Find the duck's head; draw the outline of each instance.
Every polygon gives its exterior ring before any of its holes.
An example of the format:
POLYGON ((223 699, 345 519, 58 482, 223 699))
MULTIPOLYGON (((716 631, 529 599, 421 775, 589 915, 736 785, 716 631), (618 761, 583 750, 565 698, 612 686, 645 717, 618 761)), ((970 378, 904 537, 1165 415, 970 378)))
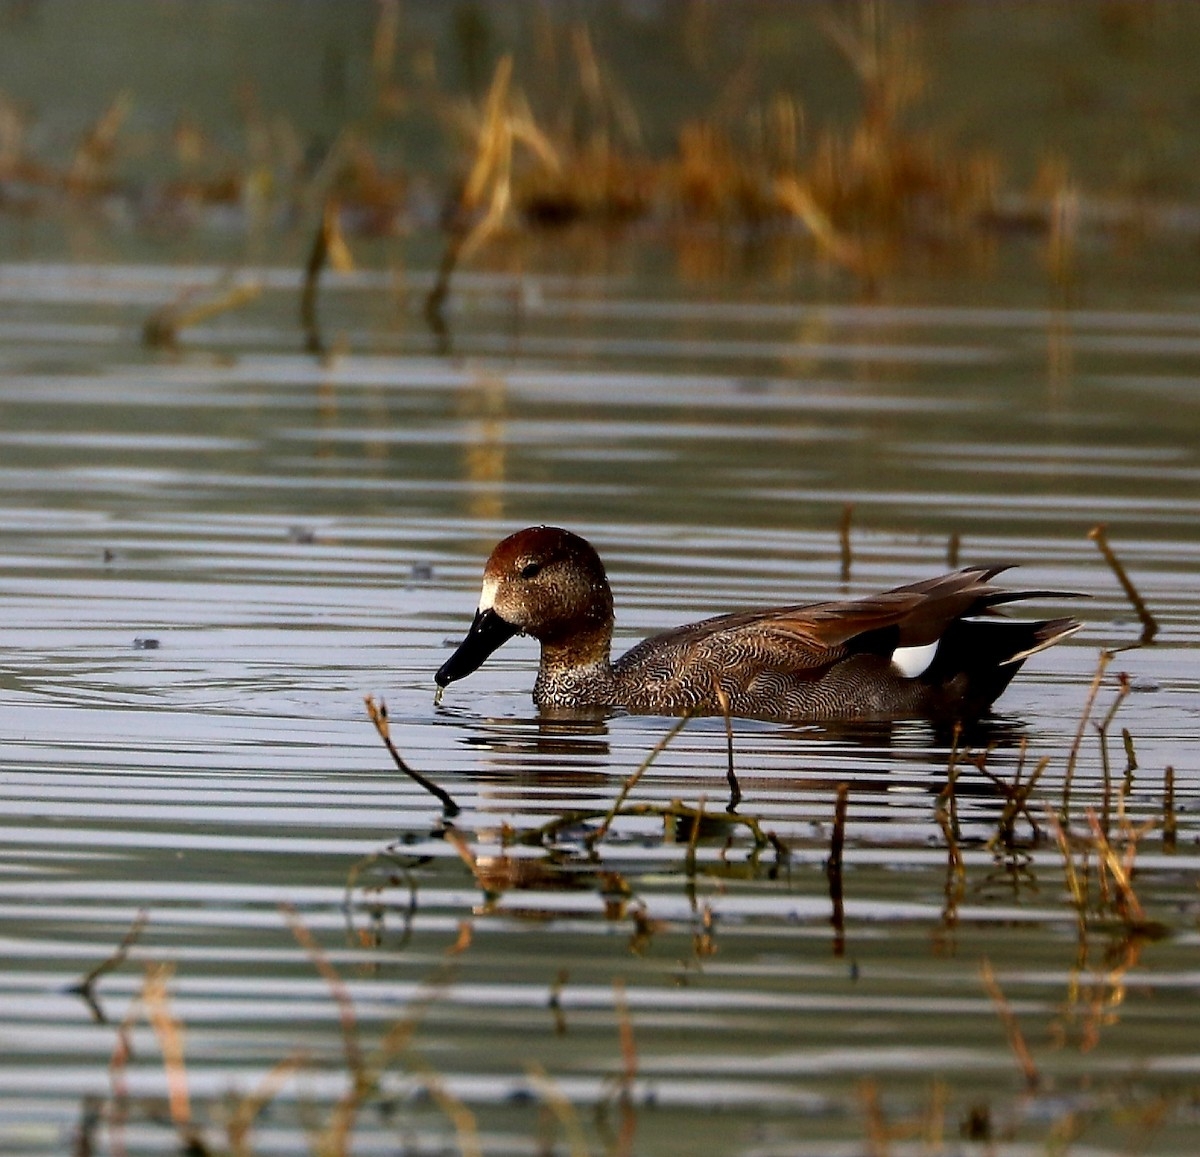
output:
POLYGON ((582 659, 607 658, 613 618, 612 598, 604 567, 596 551, 584 538, 561 528, 542 526, 524 529, 499 542, 486 563, 478 609, 465 639, 434 676, 440 689, 474 672, 501 645, 516 634, 529 634, 544 644, 580 651, 582 659))

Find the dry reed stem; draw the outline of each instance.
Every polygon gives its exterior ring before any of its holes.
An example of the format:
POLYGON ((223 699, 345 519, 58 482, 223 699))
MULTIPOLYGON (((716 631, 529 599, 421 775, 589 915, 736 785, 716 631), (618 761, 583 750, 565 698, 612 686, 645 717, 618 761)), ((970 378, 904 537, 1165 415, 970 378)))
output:
POLYGON ((293 905, 285 903, 280 905, 280 910, 295 938, 327 985, 338 1009, 344 1054, 347 1068, 357 1084, 361 1079, 363 1068, 363 1060, 358 1038, 358 1028, 352 1000, 344 982, 313 935, 303 923, 298 911, 293 905))
POLYGON ((172 350, 178 347, 181 331, 209 318, 236 309, 260 296, 263 287, 258 282, 248 281, 228 287, 217 296, 188 307, 187 302, 195 296, 195 289, 184 290, 174 300, 151 313, 144 323, 142 333, 143 344, 148 347, 172 350))
POLYGON ((1005 1030, 1010 1047, 1021 1070, 1027 1087, 1031 1091, 1036 1090, 1040 1084, 1040 1076, 1016 1017, 996 980, 988 959, 984 957, 981 961, 980 972, 983 985, 992 999, 1005 1030))
POLYGON ((613 1157, 632 1157, 638 1115, 634 1106, 634 1090, 638 1072, 638 1053, 624 980, 618 977, 613 979, 614 1009, 617 1019, 621 1051, 622 1069, 617 1082, 620 1113, 620 1128, 614 1143, 609 1150, 613 1157))
POLYGON ((730 813, 735 812, 742 799, 742 795, 734 764, 733 731, 730 699, 718 679, 714 677, 713 688, 723 715, 726 733, 727 753, 727 779, 730 790, 730 797, 725 810, 730 813))
POLYGON ((629 1006, 625 981, 618 977, 613 980, 614 1008, 617 1021, 621 1049, 622 1065, 621 1084, 625 1095, 630 1095, 638 1074, 638 1055, 629 1006))
POLYGON ((114 1157, 125 1157, 126 1152, 124 1131, 127 1115, 129 1096, 127 1077, 128 1062, 133 1055, 131 1032, 140 1010, 140 998, 134 996, 116 1030, 113 1050, 109 1062, 109 1080, 112 1091, 112 1108, 108 1118, 110 1144, 114 1157))
MULTIPOLYGON (((534 1091, 551 1113, 566 1134, 570 1157, 590 1157, 591 1152, 577 1112, 574 1106, 540 1064, 532 1062, 527 1065, 526 1071, 534 1091)), ((557 1151, 556 1147, 552 1150, 548 1146, 547 1151, 557 1151)))
POLYGON ((858 1096, 862 1104, 867 1134, 867 1151, 870 1157, 888 1157, 890 1150, 890 1142, 889 1133, 879 1096, 878 1084, 873 1080, 869 1079, 860 1082, 857 1089, 858 1096))
POLYGON ((834 955, 840 957, 844 952, 845 921, 844 916, 843 859, 845 829, 848 804, 849 784, 841 782, 837 789, 829 858, 826 865, 832 907, 831 922, 835 932, 834 955))
POLYGON ((1081 934, 1086 932, 1089 906, 1087 886, 1080 878, 1075 865, 1073 852, 1070 846, 1069 837, 1057 814, 1047 803, 1045 807, 1048 822, 1053 832, 1063 860, 1066 883, 1074 905, 1081 934))
POLYGON ((569 1029, 562 1003, 562 994, 570 975, 567 969, 559 969, 549 991, 548 1006, 554 1014, 555 1034, 559 1036, 565 1035, 569 1029))
POLYGON ((845 503, 843 509, 839 530, 840 556, 840 579, 843 584, 850 582, 852 563, 851 526, 854 509, 854 503, 845 503))
POLYGON ((1039 760, 1028 780, 1023 784, 1019 783, 1020 772, 1018 769, 1018 779, 1011 788, 1001 784, 1006 796, 1006 804, 997 822, 997 832, 989 839, 987 846, 989 850, 994 850, 998 844, 1002 844, 1007 848, 1011 848, 1013 840, 1013 828, 1018 814, 1024 813, 1032 828, 1035 841, 1040 838, 1040 830, 1029 809, 1029 798, 1034 788, 1051 761, 1048 755, 1039 760))
POLYGON ((1146 923, 1145 912, 1133 888, 1132 881, 1133 860, 1136 855, 1136 836, 1130 832, 1124 862, 1112 847, 1094 810, 1089 807, 1086 814, 1100 861, 1116 883, 1117 889, 1116 907, 1121 918, 1127 925, 1141 926, 1146 923))
POLYGON ((1144 645, 1152 641, 1158 630, 1158 624, 1108 542, 1105 524, 1099 524, 1088 532, 1088 537, 1096 543, 1106 561, 1109 565, 1142 624, 1143 630, 1138 643, 1144 645))
POLYGON ((819 252, 837 264, 856 274, 865 275, 871 270, 863 247, 840 231, 818 203, 808 183, 791 174, 776 178, 773 187, 774 197, 779 207, 802 223, 814 241, 819 252))
POLYGON ((107 1020, 95 996, 94 988, 97 981, 105 975, 119 967, 126 959, 130 950, 139 938, 148 921, 148 913, 144 909, 139 911, 121 941, 111 955, 95 966, 74 985, 67 989, 68 992, 79 995, 87 1005, 96 1023, 105 1024, 107 1020))
POLYGON ((381 701, 377 706, 373 697, 369 695, 364 697, 367 713, 399 770, 405 774, 425 790, 436 797, 442 803, 444 816, 451 817, 458 815, 461 809, 446 791, 407 764, 398 751, 391 738, 386 703, 381 701))
POLYGON ((132 94, 127 90, 122 90, 98 119, 89 127, 76 151, 66 182, 68 190, 73 193, 94 191, 104 183, 105 172, 114 156, 117 137, 133 106, 132 94))
POLYGON ((512 182, 515 144, 519 142, 534 152, 546 167, 557 169, 560 165, 557 154, 546 135, 536 126, 525 105, 515 111, 511 93, 513 58, 509 53, 498 61, 484 104, 475 142, 475 156, 462 190, 436 280, 425 302, 425 315, 436 334, 446 337, 444 307, 453 274, 459 264, 467 259, 502 228, 513 202, 512 182), (482 205, 485 211, 473 224, 467 224, 482 205))
POLYGON ((430 1065, 416 1057, 410 1063, 420 1074, 423 1085, 433 1101, 453 1126, 461 1157, 485 1157, 475 1115, 460 1098, 450 1091, 441 1075, 430 1065))
MULTIPOLYGON (((1118 675, 1118 692, 1109 710, 1100 723, 1096 725, 1100 742, 1103 783, 1102 810, 1101 825, 1106 833, 1109 829, 1111 810, 1112 778, 1107 744, 1108 730, 1117 711, 1130 692, 1131 688, 1129 677, 1127 673, 1121 671, 1118 675)), ((1120 799, 1122 819, 1124 806, 1124 795, 1120 799)))
POLYGON ((698 801, 697 808, 692 820, 685 857, 685 876, 688 884, 693 910, 695 907, 695 891, 696 855, 701 828, 704 817, 705 798, 702 794, 698 801))
POLYGON ((253 1150, 249 1142, 251 1128, 261 1112, 279 1093, 289 1078, 306 1065, 306 1058, 301 1054, 295 1054, 276 1063, 262 1079, 252 1093, 240 1098, 226 1125, 226 1133, 231 1153, 235 1157, 253 1157, 253 1150))
POLYGON ((961 723, 955 722, 953 729, 951 748, 947 765, 947 781, 937 798, 935 812, 939 809, 944 810, 950 833, 948 837, 956 848, 960 835, 957 812, 956 785, 959 769, 958 765, 959 747, 962 731, 961 723))
POLYGON ((1100 653, 1096 672, 1090 686, 1074 740, 1069 754, 1064 778, 1062 806, 1062 817, 1064 822, 1069 822, 1070 806, 1070 793, 1076 764, 1084 733, 1106 670, 1113 658, 1113 653, 1106 650, 1100 653))
POLYGON ((336 199, 331 196, 324 201, 320 222, 306 263, 300 302, 300 321, 305 334, 305 348, 308 353, 319 356, 325 354, 325 346, 321 337, 317 314, 317 295, 321 275, 327 265, 340 272, 347 272, 353 269, 353 259, 341 230, 339 206, 336 199))
POLYGON ((693 712, 689 712, 681 717, 655 745, 643 760, 639 767, 626 779, 616 799, 604 817, 599 827, 586 838, 587 846, 593 849, 607 835, 613 820, 619 812, 625 800, 654 761, 683 728, 692 717, 693 712))
POLYGON ((149 1021, 159 1042, 167 1081, 169 1111, 172 1122, 185 1146, 194 1145, 197 1140, 193 1130, 181 1024, 171 1015, 167 986, 174 972, 174 965, 157 962, 147 967, 141 997, 149 1021))
POLYGON ((1173 766, 1167 766, 1164 771, 1162 842, 1163 852, 1175 853, 1177 844, 1177 824, 1174 803, 1174 771, 1173 766))
POLYGON ((958 569, 960 564, 961 542, 959 532, 955 531, 949 535, 947 542, 947 567, 952 570, 958 569))

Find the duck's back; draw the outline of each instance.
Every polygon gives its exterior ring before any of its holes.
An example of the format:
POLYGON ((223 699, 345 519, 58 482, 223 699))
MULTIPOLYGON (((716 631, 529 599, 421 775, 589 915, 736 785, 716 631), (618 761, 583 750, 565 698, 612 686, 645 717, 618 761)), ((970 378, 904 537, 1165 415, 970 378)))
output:
POLYGON ((680 713, 690 711, 785 719, 868 720, 923 716, 971 717, 984 712, 1017 672, 1026 657, 1073 632, 1080 625, 1070 618, 1028 622, 1007 619, 991 610, 994 605, 1052 592, 1005 592, 987 584, 999 568, 972 568, 863 599, 793 606, 722 615, 656 635, 635 646, 613 665, 614 683, 619 705, 636 712, 680 713))

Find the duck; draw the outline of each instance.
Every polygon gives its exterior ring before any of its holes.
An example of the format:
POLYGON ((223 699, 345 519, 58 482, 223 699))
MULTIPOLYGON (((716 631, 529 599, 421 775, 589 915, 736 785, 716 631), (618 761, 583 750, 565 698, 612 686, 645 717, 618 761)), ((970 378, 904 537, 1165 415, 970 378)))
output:
POLYGON ((984 716, 1028 658, 1076 633, 1083 623, 1067 617, 1028 621, 1006 617, 998 607, 1029 599, 1083 597, 1071 592, 1002 589, 991 581, 1012 565, 972 566, 861 598, 747 610, 719 615, 652 635, 613 661, 614 600, 603 561, 588 540, 564 528, 541 525, 520 530, 499 541, 485 564, 479 604, 464 639, 435 674, 439 704, 446 686, 472 674, 514 635, 530 635, 540 643, 540 659, 532 700, 541 711, 606 711, 662 715, 716 714, 781 721, 865 722, 916 718, 969 721, 984 716))

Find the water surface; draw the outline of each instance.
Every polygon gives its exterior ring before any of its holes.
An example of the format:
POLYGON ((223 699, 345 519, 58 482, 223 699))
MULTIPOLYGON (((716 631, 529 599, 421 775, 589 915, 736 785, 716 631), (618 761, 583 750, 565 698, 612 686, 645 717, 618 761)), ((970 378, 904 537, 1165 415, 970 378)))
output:
MULTIPOLYGON (((304 1152, 347 1089, 346 1009, 366 1055, 392 1030, 379 1087, 354 1121, 357 1152, 508 1152, 570 1151, 696 1153, 853 1154, 896 1127, 895 1152, 1043 1152, 1049 1137, 1079 1137, 1071 1153, 1191 1152, 1200 1065, 1195 1033, 1200 697, 1195 576, 1200 547, 1200 353, 1193 291, 1168 280, 1052 309, 1004 287, 900 286, 887 304, 735 284, 717 300, 664 276, 650 262, 607 274, 462 278, 445 353, 419 319, 428 277, 360 273, 329 279, 321 304, 330 357, 301 354, 293 273, 245 269, 265 287, 253 306, 187 331, 174 354, 140 346, 147 311, 220 271, 127 265, 0 266, 0 533, 0 794, 0 1150, 25 1153, 173 1151, 167 1063, 140 998, 148 966, 171 964, 168 1012, 181 1023, 192 1118, 216 1151, 237 1098, 270 1089, 251 1137, 254 1152, 304 1152), (617 597, 619 648, 654 630, 735 607, 864 593, 972 561, 1013 560, 1023 584, 1088 593, 1083 633, 1031 661, 970 744, 1005 782, 1049 759, 1014 851, 988 849, 1005 798, 968 760, 956 793, 965 875, 958 887, 937 813, 950 740, 919 723, 856 730, 737 721, 733 743, 746 816, 777 840, 756 848, 749 826, 663 823, 671 801, 724 814, 726 738, 721 720, 692 720, 649 767, 608 837, 588 853, 586 816, 534 842, 521 835, 577 811, 602 814, 673 721, 644 716, 573 722, 538 719, 529 698, 536 650, 517 639, 434 708, 432 675, 470 620, 485 554, 503 534, 535 521, 570 525, 602 550, 617 597), (1161 626, 1154 645, 1118 653, 1096 698, 1100 720, 1131 678, 1107 742, 1110 777, 1126 779, 1125 728, 1137 756, 1122 803, 1132 825, 1163 817, 1165 768, 1173 767, 1178 836, 1172 852, 1157 829, 1140 839, 1136 883, 1153 935, 1131 935, 1110 912, 1081 935, 1044 805, 1056 804, 1101 648, 1135 643, 1140 624, 1086 531, 1101 521, 1161 626), (396 746, 462 806, 450 826, 431 797, 397 773, 365 715, 363 696, 386 700, 396 746), (838 784, 849 784, 842 931, 835 930, 825 864, 838 784), (128 958, 96 984, 101 1023, 69 986, 111 953, 141 912, 147 921, 128 958), (1042 1078, 1028 1089, 981 971, 988 960, 1042 1078), (851 574, 843 578, 836 527, 853 502, 851 574), (289 925, 307 928, 340 979, 333 982, 289 925), (124 1017, 133 1055, 112 1063, 124 1017)), ((1075 764, 1070 817, 1080 835, 1104 800, 1101 738, 1087 726, 1075 764)))

